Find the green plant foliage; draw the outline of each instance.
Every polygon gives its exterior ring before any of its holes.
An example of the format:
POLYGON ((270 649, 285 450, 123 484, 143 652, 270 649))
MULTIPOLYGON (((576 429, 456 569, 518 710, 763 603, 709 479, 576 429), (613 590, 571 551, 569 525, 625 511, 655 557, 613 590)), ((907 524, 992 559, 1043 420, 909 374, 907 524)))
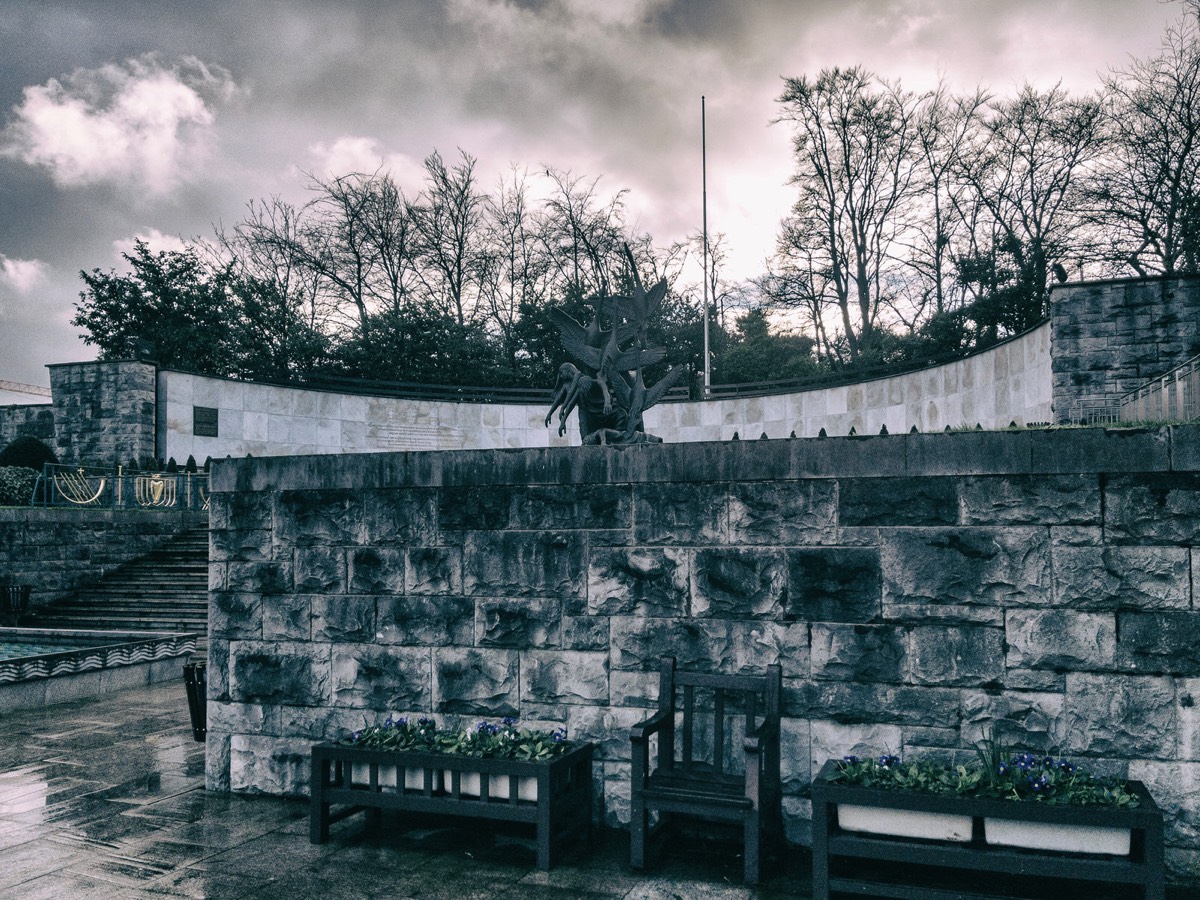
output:
POLYGON ((6 466, 0 468, 0 506, 28 506, 34 486, 38 477, 38 472, 30 468, 6 466))
POLYGON ((539 729, 518 728, 515 719, 506 718, 499 724, 481 720, 473 730, 439 729, 433 719, 423 717, 413 721, 402 717, 398 719, 389 717, 384 723, 366 726, 341 743, 365 748, 398 751, 418 751, 483 758, 526 760, 549 760, 566 753, 573 745, 566 737, 566 727, 550 732, 539 729))
POLYGON ((1137 806, 1137 798, 1122 781, 1094 775, 1068 760, 1024 752, 1016 753, 991 741, 985 741, 977 747, 978 758, 970 764, 949 764, 928 760, 905 762, 890 753, 868 758, 847 756, 838 762, 833 778, 835 782, 885 790, 915 791, 945 795, 1059 804, 1103 805, 1126 807, 1137 806))
POLYGON ((21 467, 40 471, 45 463, 57 463, 58 459, 52 450, 40 440, 29 436, 19 436, 0 451, 0 467, 21 467))

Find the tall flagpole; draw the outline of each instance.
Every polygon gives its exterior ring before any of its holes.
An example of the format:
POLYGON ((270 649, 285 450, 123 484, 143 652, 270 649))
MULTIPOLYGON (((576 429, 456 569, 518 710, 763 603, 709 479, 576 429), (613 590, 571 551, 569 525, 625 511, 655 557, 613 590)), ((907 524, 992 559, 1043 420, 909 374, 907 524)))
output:
POLYGON ((703 252, 703 328, 704 341, 703 400, 709 397, 711 383, 709 333, 708 260, 707 203, 705 98, 702 94, 702 194, 703 228, 702 232, 703 252))

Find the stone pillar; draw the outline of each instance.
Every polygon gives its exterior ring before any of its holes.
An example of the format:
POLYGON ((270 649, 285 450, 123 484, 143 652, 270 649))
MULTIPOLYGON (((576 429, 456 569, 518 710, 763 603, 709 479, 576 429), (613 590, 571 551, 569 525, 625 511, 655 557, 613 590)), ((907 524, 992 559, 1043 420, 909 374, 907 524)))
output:
POLYGON ((49 366, 52 391, 57 453, 61 462, 69 464, 111 466, 155 456, 156 364, 148 362, 128 360, 57 364, 49 366))
POLYGON ((1053 409, 1055 423, 1079 422, 1089 405, 1119 407, 1120 397, 1200 354, 1200 278, 1192 276, 1071 283, 1053 286, 1051 297, 1053 409))

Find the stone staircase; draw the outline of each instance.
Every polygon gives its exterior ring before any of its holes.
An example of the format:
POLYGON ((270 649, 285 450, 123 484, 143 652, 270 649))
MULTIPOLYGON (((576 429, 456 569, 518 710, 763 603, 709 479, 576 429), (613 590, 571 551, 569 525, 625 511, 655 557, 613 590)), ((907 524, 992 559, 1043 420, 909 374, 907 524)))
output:
POLYGON ((207 644, 208 535, 207 526, 186 530, 158 549, 118 568, 97 582, 24 617, 22 624, 29 627, 76 630, 94 630, 194 632, 199 635, 197 648, 201 653, 207 644))

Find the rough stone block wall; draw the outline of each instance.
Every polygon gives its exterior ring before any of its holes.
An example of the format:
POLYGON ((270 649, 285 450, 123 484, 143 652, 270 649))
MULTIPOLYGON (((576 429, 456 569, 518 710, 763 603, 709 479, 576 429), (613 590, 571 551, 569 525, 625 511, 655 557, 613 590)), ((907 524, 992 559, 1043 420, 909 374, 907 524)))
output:
POLYGON ((152 363, 133 361, 114 361, 49 365, 53 404, 57 455, 62 463, 114 467, 136 458, 140 461, 155 456, 156 366, 152 363))
POLYGON ((1063 284, 1054 287, 1051 300, 1053 406, 1056 423, 1070 422, 1077 401, 1084 399, 1114 400, 1200 354, 1200 276, 1063 284))
POLYGON ((597 809, 609 825, 628 821, 629 729, 655 704, 659 655, 673 653, 684 667, 731 672, 781 663, 785 678, 784 773, 789 836, 808 841, 811 773, 827 759, 850 753, 963 756, 986 735, 1086 760, 1093 768, 1144 780, 1168 813, 1171 863, 1177 872, 1200 872, 1200 755, 1195 698, 1200 694, 1200 615, 1192 588, 1200 569, 1200 426, 1152 430, 1078 430, 755 441, 650 446, 250 459, 215 464, 211 520, 208 785, 216 790, 306 793, 309 747, 390 714, 432 714, 446 721, 515 715, 598 742, 597 809))
POLYGON ((27 436, 38 439, 53 449, 56 445, 53 412, 51 404, 0 406, 0 450, 18 437, 27 436))
POLYGON ((31 606, 41 606, 82 586, 96 581, 106 573, 153 550, 187 528, 203 524, 204 514, 178 511, 78 509, 34 509, 0 508, 0 586, 11 581, 32 587, 31 606))

